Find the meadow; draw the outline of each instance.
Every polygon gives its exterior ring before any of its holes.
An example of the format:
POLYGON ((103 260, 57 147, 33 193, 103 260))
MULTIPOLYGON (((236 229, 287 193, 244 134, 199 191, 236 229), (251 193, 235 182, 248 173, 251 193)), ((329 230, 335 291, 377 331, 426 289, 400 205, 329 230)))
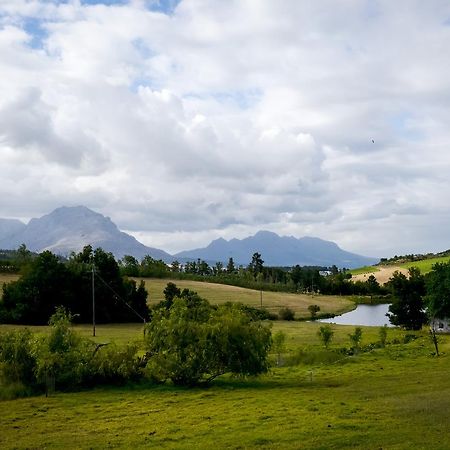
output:
MULTIPOLYGON (((409 449, 448 448, 450 409, 449 353, 450 345, 449 336, 441 337, 442 357, 434 357, 426 331, 415 333, 417 338, 406 343, 404 330, 388 329, 388 346, 350 356, 337 353, 338 348, 349 345, 348 335, 355 327, 333 326, 335 336, 329 352, 324 350, 317 335, 319 323, 297 322, 274 322, 273 331, 283 330, 287 337, 287 344, 282 359, 284 366, 276 367, 273 354, 274 366, 269 374, 255 379, 239 379, 223 376, 207 388, 178 388, 168 385, 131 385, 120 387, 107 387, 90 390, 1 401, 0 448, 134 448, 201 449, 220 448, 365 449, 370 448, 409 449), (339 355, 329 361, 327 354, 339 355)), ((96 340, 123 342, 142 339, 142 326, 125 324, 116 326, 100 325, 96 340)), ((378 340, 378 328, 363 327, 363 347, 378 340)), ((89 335, 90 326, 76 326, 81 333, 89 335)), ((34 328, 45 334, 46 327, 34 328)))
POLYGON ((352 269, 349 272, 353 275, 358 275, 376 272, 380 270, 379 269, 377 266, 363 266, 363 267, 352 269))
POLYGON ((419 268, 422 274, 426 274, 432 270, 432 266, 437 263, 446 263, 450 261, 450 256, 446 256, 448 257, 441 257, 426 259, 418 261, 411 262, 405 263, 400 265, 400 267, 407 269, 411 267, 415 267, 419 268))
MULTIPOLYGON (((261 305, 269 311, 276 314, 282 308, 288 307, 294 311, 296 318, 306 318, 311 317, 307 307, 312 304, 317 304, 320 308, 321 313, 333 314, 337 315, 351 310, 355 308, 355 303, 346 297, 311 294, 295 294, 276 292, 260 291, 227 285, 196 281, 182 280, 154 279, 143 278, 146 288, 149 293, 149 297, 148 301, 150 305, 157 303, 165 298, 163 292, 168 282, 173 282, 181 289, 186 288, 195 291, 201 296, 205 298, 212 304, 222 304, 228 302, 234 302, 238 301, 254 307, 260 307, 261 305)), ((136 278, 137 282, 141 279, 136 278)))
MULTIPOLYGON (((413 333, 394 328, 387 329, 387 347, 379 348, 379 327, 362 327, 362 350, 354 354, 348 351, 350 344, 349 335, 356 327, 332 325, 334 335, 329 351, 324 348, 317 333, 322 323, 299 321, 276 321, 268 323, 274 333, 281 331, 286 335, 285 349, 271 354, 272 369, 262 377, 242 379, 225 375, 214 381, 209 387, 187 388, 146 383, 104 387, 74 392, 54 392, 48 397, 41 395, 11 399, 12 391, 0 384, 0 448, 95 448, 240 449, 409 449, 449 449, 450 393, 450 336, 440 336, 441 357, 433 356, 433 347, 426 330, 413 333)), ((297 316, 307 315, 307 305, 314 303, 337 311, 353 307, 353 302, 342 297, 309 296, 263 292, 263 305, 273 311, 288 306, 295 309, 297 316)), ((96 337, 92 338, 92 325, 73 325, 78 333, 99 343, 118 343, 137 342, 143 353, 143 324, 118 324, 96 325, 96 337)), ((240 301, 256 306, 260 306, 260 292, 228 286, 188 281, 173 281, 181 288, 190 288, 217 304, 229 301, 240 301)), ((146 286, 150 293, 150 304, 163 299, 163 290, 169 280, 146 279, 146 286)), ((49 327, 35 326, 29 328, 38 335, 48 333, 49 327)), ((0 332, 20 327, 12 325, 0 325, 0 332)))

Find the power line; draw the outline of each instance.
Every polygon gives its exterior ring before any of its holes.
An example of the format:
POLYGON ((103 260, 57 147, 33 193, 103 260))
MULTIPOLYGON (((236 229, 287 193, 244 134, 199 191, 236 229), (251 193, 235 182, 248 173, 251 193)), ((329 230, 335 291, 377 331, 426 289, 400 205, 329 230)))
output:
POLYGON ((102 278, 98 273, 99 272, 95 272, 95 274, 105 286, 113 292, 116 298, 120 300, 133 312, 145 323, 146 319, 142 316, 130 305, 102 278))

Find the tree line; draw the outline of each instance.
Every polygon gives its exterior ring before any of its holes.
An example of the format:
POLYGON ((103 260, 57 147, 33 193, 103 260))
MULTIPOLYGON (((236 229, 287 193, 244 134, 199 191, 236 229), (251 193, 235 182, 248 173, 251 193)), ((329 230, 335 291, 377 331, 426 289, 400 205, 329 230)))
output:
POLYGON ((148 318, 147 295, 143 281, 138 286, 136 281, 123 277, 120 273, 119 266, 113 255, 98 248, 94 251, 91 246, 87 246, 80 252, 73 255, 65 262, 49 251, 45 251, 29 260, 22 268, 20 279, 3 285, 3 294, 0 303, 0 323, 46 324, 57 306, 62 306, 71 311, 76 321, 89 323, 92 319, 93 283, 94 276, 95 312, 97 322, 102 323, 143 321, 148 318))
POLYGON ((168 264, 161 260, 156 260, 149 256, 144 257, 140 262, 133 256, 126 255, 119 262, 120 271, 124 275, 135 277, 146 277, 184 279, 206 281, 237 286, 251 289, 297 293, 320 293, 328 295, 359 295, 382 296, 390 293, 384 287, 379 285, 375 277, 371 276, 367 281, 352 281, 350 272, 345 269, 339 269, 335 266, 329 267, 302 267, 298 265, 291 267, 271 267, 265 266, 260 252, 255 252, 247 265, 237 265, 231 256, 226 265, 217 261, 212 267, 206 261, 199 259, 181 264, 178 260, 168 264))

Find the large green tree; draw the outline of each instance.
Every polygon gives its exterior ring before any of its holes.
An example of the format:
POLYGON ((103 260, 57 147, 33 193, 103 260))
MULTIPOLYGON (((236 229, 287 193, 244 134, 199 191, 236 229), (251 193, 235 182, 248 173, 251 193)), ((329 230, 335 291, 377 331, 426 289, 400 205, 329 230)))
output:
POLYGON ((146 331, 146 347, 149 357, 146 370, 151 377, 159 381, 170 380, 177 385, 193 385, 210 381, 218 376, 228 372, 242 376, 259 374, 268 370, 268 353, 271 343, 271 330, 259 321, 255 321, 238 306, 227 306, 215 308, 192 291, 184 291, 169 308, 160 308, 155 311, 146 331))
POLYGON ((423 298, 425 294, 425 280, 419 269, 415 267, 411 267, 408 273, 408 277, 402 273, 396 271, 388 282, 388 286, 391 291, 393 297, 393 301, 389 308, 389 312, 388 316, 391 323, 395 325, 401 326, 407 329, 417 330, 421 329, 422 325, 426 323, 427 319, 425 312, 425 307, 423 298))
POLYGON ((426 276, 426 294, 425 301, 430 318, 450 318, 450 262, 446 263, 438 263, 433 266, 433 270, 426 276))

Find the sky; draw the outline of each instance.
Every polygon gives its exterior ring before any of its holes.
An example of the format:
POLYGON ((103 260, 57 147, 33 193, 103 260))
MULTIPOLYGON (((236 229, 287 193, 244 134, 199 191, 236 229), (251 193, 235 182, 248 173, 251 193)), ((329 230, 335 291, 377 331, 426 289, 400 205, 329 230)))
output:
POLYGON ((65 0, 0 0, 0 217, 27 220, 47 214, 57 207, 83 205, 110 217, 122 230, 129 232, 145 244, 173 253, 206 245, 215 238, 243 238, 263 229, 283 235, 312 236, 334 241, 344 249, 369 256, 388 257, 397 254, 444 251, 450 247, 450 5, 449 0, 280 0, 65 0))

